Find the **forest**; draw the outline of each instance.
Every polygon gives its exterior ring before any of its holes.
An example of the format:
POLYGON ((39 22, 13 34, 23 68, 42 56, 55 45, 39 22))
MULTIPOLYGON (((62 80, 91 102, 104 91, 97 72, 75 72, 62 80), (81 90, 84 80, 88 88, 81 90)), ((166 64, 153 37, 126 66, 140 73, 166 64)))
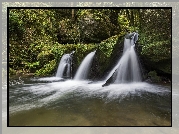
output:
POLYGON ((172 20, 171 12, 171 8, 140 8, 72 8, 16 8, 8 8, 8 32, 9 66, 9 75, 11 76, 20 74, 38 76, 51 76, 55 74, 60 60, 63 55, 75 51, 74 55, 73 70, 76 71, 82 60, 89 52, 97 50, 97 55, 94 63, 95 67, 92 68, 91 79, 98 79, 102 77, 104 73, 108 71, 118 58, 123 47, 121 44, 123 41, 125 35, 131 32, 135 32, 139 33, 139 38, 136 49, 138 56, 143 68, 143 77, 146 78, 150 77, 152 81, 156 82, 161 81, 171 81, 171 18, 172 20))

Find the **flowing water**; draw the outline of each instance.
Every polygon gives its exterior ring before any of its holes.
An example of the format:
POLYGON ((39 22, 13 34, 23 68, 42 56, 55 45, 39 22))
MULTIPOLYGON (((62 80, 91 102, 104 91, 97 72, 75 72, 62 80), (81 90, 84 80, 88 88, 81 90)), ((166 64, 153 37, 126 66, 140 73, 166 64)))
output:
POLYGON ((26 78, 18 80, 14 79, 10 79, 9 94, 9 125, 12 126, 171 126, 171 89, 170 85, 162 85, 150 84, 142 82, 135 83, 121 84, 112 84, 106 87, 102 87, 103 82, 98 82, 89 84, 91 81, 78 81, 72 80, 62 81, 58 81, 52 77, 53 78, 26 78))
POLYGON ((72 59, 70 54, 64 54, 61 59, 57 70, 56 77, 60 77, 61 78, 65 77, 69 78, 71 75, 71 63, 72 59))
POLYGON ((135 82, 140 82, 142 80, 138 60, 135 50, 135 45, 136 39, 134 37, 131 39, 125 39, 124 42, 123 54, 122 56, 115 67, 114 67, 108 75, 105 80, 106 81, 111 77, 113 76, 114 78, 114 83, 118 83, 135 82))
POLYGON ((87 79, 90 69, 90 68, 92 64, 93 59, 96 52, 96 51, 89 53, 83 60, 77 71, 77 73, 75 75, 74 79, 77 80, 83 80, 87 79))

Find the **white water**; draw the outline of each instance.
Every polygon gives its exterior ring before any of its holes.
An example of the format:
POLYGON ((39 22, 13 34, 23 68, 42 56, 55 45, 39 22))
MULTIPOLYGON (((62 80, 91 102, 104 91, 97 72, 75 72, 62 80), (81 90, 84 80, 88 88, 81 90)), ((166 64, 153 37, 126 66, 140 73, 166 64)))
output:
POLYGON ((52 81, 50 82, 56 81, 63 80, 63 78, 57 77, 43 77, 45 78, 33 79, 31 80, 35 80, 36 82, 36 80, 41 81, 52 81))
POLYGON ((77 73, 75 75, 74 79, 77 80, 83 80, 87 79, 89 72, 93 59, 94 56, 96 51, 92 51, 94 52, 89 53, 83 60, 77 71, 77 73))
POLYGON ((91 81, 84 81, 66 80, 68 81, 61 82, 45 83, 29 85, 24 84, 24 86, 22 87, 17 88, 12 92, 16 92, 19 94, 29 92, 33 93, 35 95, 34 97, 30 96, 23 97, 18 101, 23 101, 23 104, 20 104, 15 106, 11 106, 10 109, 10 113, 13 113, 19 111, 32 109, 37 107, 41 107, 45 105, 47 105, 54 101, 55 101, 60 98, 63 98, 66 94, 74 92, 80 91, 80 94, 85 96, 86 95, 93 97, 96 96, 103 97, 106 93, 107 95, 107 99, 112 100, 118 98, 121 100, 125 98, 129 95, 133 94, 136 96, 141 96, 142 93, 145 92, 156 94, 163 95, 170 93, 170 90, 166 87, 161 86, 157 85, 154 85, 143 82, 134 83, 122 84, 112 84, 108 86, 104 87, 102 87, 103 82, 98 82, 91 84, 87 84, 91 81), (39 96, 50 94, 51 92, 52 94, 45 97, 41 97, 39 96))
MULTIPOLYGON (((36 133, 42 134, 40 133, 46 134, 51 132, 56 133, 60 132, 59 131, 63 131, 64 133, 68 133, 68 131, 58 129, 58 132, 56 129, 45 129, 45 126, 44 129, 46 130, 36 129, 29 129, 29 131, 27 126, 26 128, 28 129, 22 129, 26 127, 22 127, 21 129, 16 129, 12 127, 7 127, 7 104, 6 100, 7 94, 7 90, 5 89, 3 90, 2 91, 2 118, 3 134, 7 133, 12 134, 21 134, 25 133, 30 134, 36 133)), ((149 127, 154 129, 147 130, 148 134, 153 133, 157 133, 161 134, 166 133, 175 134, 179 131, 178 126, 179 121, 178 116, 179 115, 178 104, 179 96, 178 98, 179 93, 177 89, 175 88, 174 88, 172 93, 173 95, 172 99, 173 101, 172 106, 173 104, 172 117, 172 123, 173 127, 166 127, 166 129, 157 129, 160 127, 149 127)), ((68 89, 74 88, 75 84, 80 87, 85 84, 74 83, 72 82, 74 81, 65 81, 67 82, 62 82, 62 84, 59 83, 61 82, 55 83, 50 83, 47 84, 52 86, 43 85, 45 86, 40 89, 43 92, 45 92, 52 89, 52 87, 56 86, 56 97, 63 97, 63 94, 67 93, 69 91, 68 89), (63 89, 65 87, 66 89, 58 91, 60 90, 58 89, 63 89), (70 86, 67 89, 66 85, 70 86)), ((107 89, 98 85, 99 84, 86 84, 86 89, 85 91, 87 92, 91 91, 87 88, 89 88, 93 90, 90 92, 93 97, 95 93, 96 94, 100 94, 105 91, 110 93, 109 96, 110 98, 117 93, 118 93, 118 91, 114 91, 118 86, 116 85, 121 85, 121 87, 125 87, 121 84, 107 86, 109 87, 107 89)), ((161 91, 166 92, 161 89, 162 90, 155 89, 154 85, 152 89, 148 84, 141 83, 141 84, 134 86, 132 83, 130 87, 133 87, 133 91, 135 92, 135 87, 141 86, 141 90, 143 89, 145 92, 145 88, 142 87, 146 87, 147 91, 152 91, 155 93, 161 94, 161 91)), ((13 110, 17 111, 26 110, 37 106, 37 105, 30 104, 32 105, 30 106, 26 105, 20 106, 19 107, 15 106, 13 110)), ((41 104, 38 105, 38 106, 43 105, 45 105, 54 100, 55 95, 52 96, 45 99, 41 99, 39 100, 41 104)), ((125 89, 126 93, 122 92, 122 90, 117 94, 116 98, 119 94, 123 95, 128 93, 130 89, 128 88, 126 86, 124 90, 123 88, 123 92, 125 89), (126 89, 129 89, 127 92, 126 89)), ((134 130, 126 130, 121 129, 120 131, 124 131, 124 133, 133 133, 137 134, 138 133, 134 130)), ((116 132, 120 130, 116 130, 106 129, 107 133, 109 132, 118 133, 116 132)), ((146 133, 146 128, 144 129, 137 129, 138 132, 146 133)), ((69 133, 78 133, 81 131, 86 131, 87 130, 83 130, 76 131, 76 129, 69 133)), ((35 93, 37 89, 34 89, 33 86, 30 88, 30 92, 34 92, 35 93)), ((89 130, 90 131, 84 134, 86 134, 90 133, 95 134, 95 131, 89 130)), ((74 89, 71 91, 76 90, 74 89)))
POLYGON ((106 81, 111 77, 112 77, 115 72, 116 74, 114 83, 118 83, 133 82, 140 82, 141 80, 141 75, 140 70, 136 53, 134 48, 135 46, 134 42, 135 42, 133 37, 130 41, 130 39, 125 39, 124 42, 123 54, 121 58, 120 59, 117 64, 108 75, 105 80, 106 81))
POLYGON ((66 76, 64 77, 70 77, 71 62, 72 58, 71 60, 71 55, 70 54, 66 54, 64 55, 63 55, 60 62, 57 70, 56 77, 64 78, 62 77, 66 76))

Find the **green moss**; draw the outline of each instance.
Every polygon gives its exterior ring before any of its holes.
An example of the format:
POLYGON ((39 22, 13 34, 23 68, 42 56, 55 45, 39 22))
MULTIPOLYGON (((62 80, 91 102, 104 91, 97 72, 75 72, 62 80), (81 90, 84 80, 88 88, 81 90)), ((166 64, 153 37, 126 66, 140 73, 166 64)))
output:
POLYGON ((107 39, 102 41, 99 45, 99 47, 98 47, 101 52, 107 57, 110 57, 114 48, 114 47, 117 42, 119 35, 114 35, 116 36, 113 36, 107 39))
MULTIPOLYGON (((113 55, 115 47, 119 40, 119 38, 123 37, 125 35, 116 35, 104 40, 99 44, 64 44, 54 43, 54 45, 51 45, 45 44, 41 50, 42 50, 37 56, 37 61, 32 63, 28 62, 25 62, 25 69, 29 70, 31 72, 35 72, 35 75, 38 76, 43 76, 52 75, 57 70, 58 66, 58 64, 63 55, 66 54, 71 53, 72 51, 76 51, 75 52, 73 55, 73 66, 74 70, 78 70, 77 69, 86 55, 95 50, 97 50, 96 54, 98 62, 98 66, 99 70, 98 71, 102 77, 103 73, 104 74, 106 69, 110 66, 111 60, 111 56, 113 55)), ((12 70, 10 73, 14 73, 12 70)))
POLYGON ((75 51, 74 58, 76 58, 76 64, 79 66, 84 58, 85 58, 86 55, 93 51, 97 48, 97 45, 93 44, 76 44, 78 45, 74 45, 76 46, 75 51))
POLYGON ((100 75, 102 76, 107 72, 105 72, 111 65, 112 62, 113 64, 114 53, 116 53, 116 50, 114 49, 118 49, 119 43, 121 43, 123 40, 123 38, 120 38, 125 36, 122 34, 120 35, 116 35, 109 38, 101 42, 98 47, 99 48, 97 52, 97 57, 99 61, 99 68, 100 66, 99 72, 100 70, 100 75))
POLYGON ((161 80, 162 79, 158 76, 157 75, 156 71, 150 71, 148 74, 148 75, 152 81, 153 82, 160 82, 161 80))
POLYGON ((170 41, 157 41, 155 42, 154 42, 144 45, 142 48, 141 54, 144 55, 150 59, 151 61, 156 62, 167 59, 171 57, 171 48, 170 41))
POLYGON ((11 68, 9 68, 9 75, 12 76, 10 75, 15 75, 16 74, 16 70, 15 70, 11 68))
POLYGON ((74 57, 75 65, 76 69, 79 66, 85 56, 92 51, 94 51, 97 47, 97 45, 93 44, 63 44, 55 43, 52 48, 47 47, 42 50, 45 50, 40 53, 39 54, 37 58, 43 66, 40 69, 36 70, 35 75, 42 76, 49 75, 55 72, 58 66, 58 64, 63 55, 65 54, 72 53, 70 52, 75 51, 74 57))
POLYGON ((146 67, 149 68, 149 71, 154 70, 156 70, 156 72, 161 74, 163 75, 167 75, 171 74, 171 41, 169 40, 153 37, 154 38, 150 37, 147 38, 142 36, 140 40, 140 43, 145 43, 140 46, 142 46, 141 53, 140 53, 146 67))
POLYGON ((36 71, 35 74, 37 76, 42 76, 51 75, 53 73, 54 69, 56 66, 56 61, 54 60, 50 61, 49 62, 49 63, 44 65, 44 67, 36 71))

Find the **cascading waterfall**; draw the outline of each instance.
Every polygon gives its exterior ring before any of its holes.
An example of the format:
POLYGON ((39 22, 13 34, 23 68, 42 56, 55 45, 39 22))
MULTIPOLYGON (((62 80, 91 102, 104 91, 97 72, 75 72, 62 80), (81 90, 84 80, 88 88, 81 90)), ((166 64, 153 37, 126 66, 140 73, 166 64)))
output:
POLYGON ((57 77, 64 78, 62 77, 70 78, 71 76, 71 70, 72 58, 72 54, 75 52, 73 51, 72 53, 68 54, 64 54, 61 59, 57 70, 56 77, 57 77))
POLYGON ((94 52, 89 53, 83 60, 77 71, 77 73, 75 75, 74 79, 77 80, 83 80, 87 79, 89 72, 93 59, 94 55, 95 55, 96 51, 92 51, 94 52))
POLYGON ((141 81, 141 75, 139 66, 137 56, 135 50, 135 44, 138 38, 138 34, 137 33, 133 33, 129 35, 131 36, 127 38, 125 38, 124 43, 123 54, 116 66, 115 66, 106 78, 105 81, 106 81, 113 76, 115 78, 113 78, 114 83, 120 83, 133 82, 137 82, 141 81))

